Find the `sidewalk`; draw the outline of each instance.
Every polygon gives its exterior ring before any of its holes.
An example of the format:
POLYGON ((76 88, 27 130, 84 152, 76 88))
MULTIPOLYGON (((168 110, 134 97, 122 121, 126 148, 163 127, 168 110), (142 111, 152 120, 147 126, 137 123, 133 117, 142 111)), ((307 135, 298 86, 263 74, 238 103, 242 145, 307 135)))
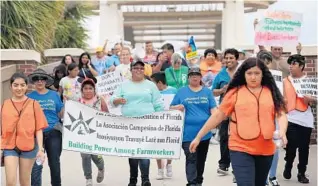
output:
MULTIPOLYGON (((61 165, 62 169, 62 186, 85 186, 85 181, 81 165, 81 158, 79 153, 64 151, 62 155, 61 165)), ((100 184, 93 184, 97 186, 128 186, 129 173, 128 158, 108 157, 104 157, 106 165, 106 171, 105 180, 100 184)), ((218 176, 216 172, 217 167, 217 163, 219 159, 219 145, 210 145, 207 162, 206 165, 204 186, 236 186, 232 182, 232 175, 224 176, 218 176)), ((150 178, 153 186, 185 186, 186 184, 184 157, 183 155, 180 160, 173 162, 173 171, 174 175, 172 179, 168 179, 160 181, 156 180, 157 170, 156 160, 152 160, 151 163, 150 178)), ((317 146, 311 146, 308 169, 307 173, 309 174, 310 184, 306 184, 306 186, 317 186, 317 146)), ((284 163, 283 156, 284 158, 284 152, 282 149, 281 151, 277 176, 282 186, 299 186, 304 185, 297 182, 297 169, 293 168, 293 176, 291 180, 287 181, 283 180, 282 174, 284 163)), ((50 175, 47 162, 44 167, 43 178, 43 186, 50 186, 50 175)), ((95 182, 97 172, 94 163, 93 166, 93 177, 95 182)), ((4 178, 4 170, 3 168, 1 177, 4 178)), ((4 179, 2 180, 1 185, 5 185, 4 179)), ((293 167, 297 167, 296 162, 293 167)))

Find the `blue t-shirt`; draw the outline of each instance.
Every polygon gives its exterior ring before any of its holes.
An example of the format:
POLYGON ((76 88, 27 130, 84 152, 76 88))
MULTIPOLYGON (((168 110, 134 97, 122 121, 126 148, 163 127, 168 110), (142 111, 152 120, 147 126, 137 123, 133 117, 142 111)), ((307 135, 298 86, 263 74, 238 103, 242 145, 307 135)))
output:
POLYGON ((102 58, 95 58, 92 60, 92 64, 95 66, 95 70, 97 71, 99 76, 103 75, 104 74, 104 70, 108 69, 106 67, 106 63, 108 58, 105 56, 102 58))
POLYGON ((112 66, 118 66, 120 63, 119 57, 117 55, 113 55, 109 57, 108 57, 106 61, 106 69, 108 69, 112 66))
POLYGON ((48 90, 49 91, 45 94, 40 94, 36 91, 34 91, 30 92, 27 96, 39 102, 48 122, 49 126, 48 128, 44 129, 44 132, 52 130, 55 125, 56 124, 60 121, 59 120, 58 114, 64 106, 59 95, 56 91, 48 90))
MULTIPOLYGON (((224 87, 225 85, 229 84, 229 83, 231 79, 227 71, 227 68, 224 67, 217 75, 214 80, 213 83, 212 88, 212 92, 215 89, 220 89, 224 87)), ((222 98, 223 100, 224 95, 222 95, 224 94, 220 95, 219 103, 221 104, 222 98)))
POLYGON ((178 90, 176 88, 169 86, 167 86, 167 88, 159 92, 162 94, 177 94, 178 90))
MULTIPOLYGON (((171 106, 179 105, 180 104, 184 105, 185 109, 185 119, 183 135, 183 142, 189 142, 193 140, 196 136, 205 123, 211 115, 211 109, 216 107, 216 103, 213 95, 208 88, 204 87, 200 91, 196 92, 192 91, 188 86, 181 88, 175 96, 171 104, 171 106)), ((212 134, 210 131, 207 135, 202 138, 202 140, 206 140, 211 138, 212 134)))

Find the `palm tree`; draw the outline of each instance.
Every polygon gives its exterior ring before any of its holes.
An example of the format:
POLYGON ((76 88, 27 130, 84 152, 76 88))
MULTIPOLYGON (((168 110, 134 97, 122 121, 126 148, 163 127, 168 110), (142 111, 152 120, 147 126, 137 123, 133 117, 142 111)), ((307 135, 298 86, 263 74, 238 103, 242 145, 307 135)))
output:
POLYGON ((58 21, 62 18, 64 9, 64 1, 1 1, 1 48, 4 49, 15 48, 28 49, 32 49, 36 50, 40 52, 52 46, 56 28, 58 21))
POLYGON ((93 10, 94 8, 92 4, 84 2, 83 2, 70 1, 66 3, 66 7, 64 13, 64 17, 59 22, 55 33, 55 37, 53 45, 54 48, 86 48, 87 46, 86 40, 88 39, 87 31, 83 26, 83 22, 87 17, 92 15, 96 15, 96 14, 93 10))

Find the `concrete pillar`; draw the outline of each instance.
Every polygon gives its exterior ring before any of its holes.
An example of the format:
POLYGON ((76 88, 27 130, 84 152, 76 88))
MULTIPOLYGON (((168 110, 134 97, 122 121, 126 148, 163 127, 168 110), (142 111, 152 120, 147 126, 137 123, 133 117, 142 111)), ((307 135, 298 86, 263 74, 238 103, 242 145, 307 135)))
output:
POLYGON ((135 46, 135 42, 134 38, 133 27, 131 26, 125 26, 124 29, 124 38, 126 41, 130 41, 132 46, 135 46))
POLYGON ((240 46, 244 44, 245 44, 246 40, 245 39, 245 30, 244 23, 245 25, 244 18, 244 0, 236 0, 235 9, 236 7, 235 14, 235 34, 236 40, 235 47, 240 46))
POLYGON ((100 14, 99 43, 102 46, 105 42, 106 39, 111 40, 115 38, 118 38, 118 35, 123 41, 124 37, 124 20, 122 11, 118 10, 118 5, 116 4, 108 4, 107 1, 100 1, 100 14))
POLYGON ((227 1, 225 2, 225 6, 222 13, 222 50, 227 49, 225 48, 235 47, 241 45, 245 42, 244 31, 244 1, 242 0, 237 0, 233 1, 227 1))
POLYGON ((217 24, 215 28, 215 37, 214 44, 214 48, 217 49, 221 50, 222 42, 221 44, 222 40, 222 37, 221 39, 222 35, 222 26, 221 24, 217 24))

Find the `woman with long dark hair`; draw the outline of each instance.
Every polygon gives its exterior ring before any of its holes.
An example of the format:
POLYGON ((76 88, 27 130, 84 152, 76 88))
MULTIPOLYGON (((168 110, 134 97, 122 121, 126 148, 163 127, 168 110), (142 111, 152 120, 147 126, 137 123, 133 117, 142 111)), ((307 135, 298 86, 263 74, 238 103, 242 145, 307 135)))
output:
POLYGON ((98 76, 98 72, 96 71, 95 67, 91 62, 91 57, 89 53, 85 52, 83 53, 82 53, 79 59, 79 63, 78 65, 79 69, 79 73, 78 76, 84 78, 84 79, 87 78, 93 79, 94 77, 98 76))
POLYGON ((74 59, 70 54, 66 54, 63 58, 61 62, 61 64, 63 64, 66 68, 69 64, 73 63, 76 63, 74 59))
POLYGON ((231 117, 229 141, 230 156, 234 173, 238 186, 264 186, 266 181, 276 147, 273 138, 275 130, 275 119, 277 119, 280 129, 279 136, 282 141, 283 145, 287 144, 286 132, 287 128, 287 122, 286 109, 284 99, 278 88, 270 71, 262 61, 256 58, 248 58, 237 71, 231 81, 221 104, 218 109, 209 119, 193 141, 190 146, 190 151, 194 153, 200 142, 201 138, 205 136, 208 132, 219 124, 227 117, 231 117))

